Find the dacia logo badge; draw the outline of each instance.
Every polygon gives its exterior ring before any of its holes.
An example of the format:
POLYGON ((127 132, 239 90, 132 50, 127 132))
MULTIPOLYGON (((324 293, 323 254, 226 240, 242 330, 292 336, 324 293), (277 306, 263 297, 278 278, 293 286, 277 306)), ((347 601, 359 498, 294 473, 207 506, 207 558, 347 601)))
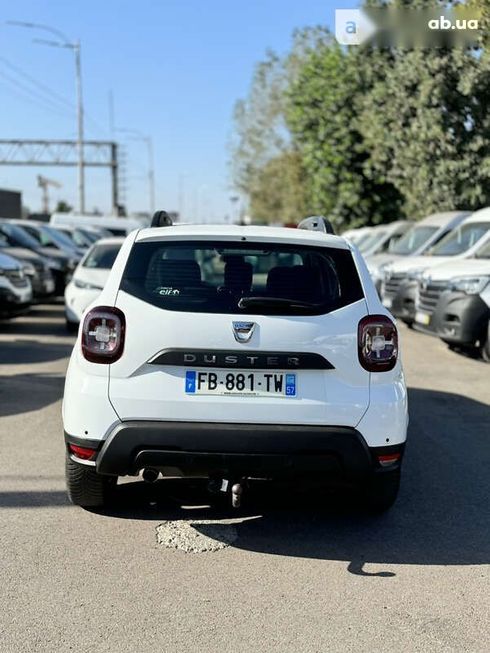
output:
POLYGON ((241 343, 245 343, 250 340, 254 331, 256 324, 253 322, 249 322, 233 321, 232 326, 234 336, 236 341, 241 343))

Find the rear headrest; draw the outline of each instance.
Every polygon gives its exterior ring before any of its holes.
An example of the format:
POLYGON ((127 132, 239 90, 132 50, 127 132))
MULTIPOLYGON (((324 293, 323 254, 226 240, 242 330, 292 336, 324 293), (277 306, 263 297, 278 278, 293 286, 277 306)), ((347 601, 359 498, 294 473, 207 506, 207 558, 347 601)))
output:
POLYGON ((147 290, 153 290, 159 287, 167 287, 182 288, 188 286, 195 286, 201 284, 201 271, 198 263, 193 260, 174 260, 158 259, 151 263, 146 283, 147 290))
POLYGON ((224 284, 226 288, 237 291, 250 291, 253 279, 253 265, 240 259, 233 259, 233 258, 226 262, 224 270, 224 284))
POLYGON ((281 266, 270 269, 267 280, 267 292, 273 296, 297 299, 311 299, 320 294, 320 280, 317 273, 311 268, 304 266, 298 265, 293 267, 281 266))

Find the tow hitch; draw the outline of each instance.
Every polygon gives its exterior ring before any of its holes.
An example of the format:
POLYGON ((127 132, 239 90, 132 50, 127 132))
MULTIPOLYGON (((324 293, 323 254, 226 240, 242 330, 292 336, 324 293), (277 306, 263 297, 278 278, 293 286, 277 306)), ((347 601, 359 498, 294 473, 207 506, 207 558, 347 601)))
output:
POLYGON ((230 493, 232 506, 234 508, 240 508, 242 497, 244 490, 247 485, 247 480, 245 477, 235 482, 225 479, 211 479, 208 484, 208 490, 212 493, 230 493))

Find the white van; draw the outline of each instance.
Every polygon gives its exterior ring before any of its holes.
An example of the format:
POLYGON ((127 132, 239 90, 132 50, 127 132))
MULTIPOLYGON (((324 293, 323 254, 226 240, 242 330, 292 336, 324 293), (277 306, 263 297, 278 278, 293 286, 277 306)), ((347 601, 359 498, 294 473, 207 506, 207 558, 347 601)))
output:
POLYGON ((365 258, 373 255, 391 251, 400 238, 413 226, 412 222, 404 220, 400 220, 394 222, 378 225, 372 228, 367 239, 357 245, 360 251, 365 258))
POLYGON ((453 211, 432 214, 414 224, 400 239, 389 252, 385 252, 367 257, 366 261, 368 269, 375 284, 379 290, 381 283, 381 275, 383 267, 389 263, 405 257, 422 255, 435 245, 448 233, 454 229, 465 219, 472 214, 464 211, 453 211))
POLYGON ((490 207, 475 212, 461 222, 458 227, 450 232, 424 255, 406 257, 388 264, 382 268, 381 298, 383 303, 395 316, 400 318, 408 324, 413 324, 415 317, 415 305, 417 282, 425 271, 443 263, 472 257, 490 235, 490 207))
POLYGON ((447 341, 456 344, 469 344, 478 341, 485 345, 486 341, 483 337, 487 332, 488 321, 490 317, 490 233, 470 258, 452 260, 432 268, 423 273, 418 283, 415 306, 415 323, 437 334, 447 341), (451 291, 454 295, 448 296, 447 291, 451 291))
POLYGON ((94 227, 100 227, 109 231, 115 236, 126 236, 133 230, 141 228, 141 222, 135 219, 124 217, 102 216, 69 213, 52 213, 50 220, 50 224, 54 226, 60 226, 83 227, 87 226, 94 227))

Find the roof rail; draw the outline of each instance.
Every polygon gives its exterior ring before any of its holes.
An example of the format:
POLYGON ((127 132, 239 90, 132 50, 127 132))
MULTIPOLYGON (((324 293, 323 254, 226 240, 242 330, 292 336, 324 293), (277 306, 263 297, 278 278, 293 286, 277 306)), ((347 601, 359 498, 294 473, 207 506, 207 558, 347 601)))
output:
POLYGON ((328 234, 335 234, 335 232, 331 222, 327 218, 323 216, 309 216, 301 221, 298 225, 297 229, 303 229, 307 230, 318 231, 328 234))
POLYGON ((170 216, 167 211, 161 210, 155 212, 152 218, 150 227, 163 227, 172 226, 173 224, 172 218, 170 216))

